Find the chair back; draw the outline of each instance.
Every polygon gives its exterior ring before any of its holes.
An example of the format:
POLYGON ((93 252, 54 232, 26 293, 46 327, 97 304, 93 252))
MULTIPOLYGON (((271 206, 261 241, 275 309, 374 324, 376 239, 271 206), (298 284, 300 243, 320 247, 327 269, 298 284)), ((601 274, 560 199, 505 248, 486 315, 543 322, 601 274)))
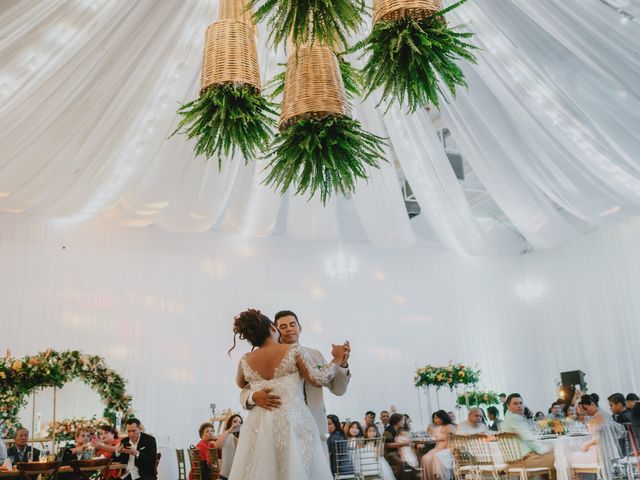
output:
POLYGON ((176 454, 178 466, 178 480, 187 480, 186 471, 185 458, 183 449, 176 449, 176 454))
POLYGON ((458 477, 459 469, 462 467, 471 467, 476 465, 475 460, 470 447, 470 436, 452 434, 450 437, 450 449, 455 461, 455 469, 456 477, 458 477))
POLYGON ((221 451, 220 449, 210 448, 208 451, 209 455, 211 475, 211 480, 218 480, 220 477, 221 466, 220 465, 220 461, 222 457, 221 451))
POLYGON ((61 466, 61 462, 57 461, 51 462, 20 462, 16 464, 16 466, 23 480, 31 480, 31 476, 36 477, 40 474, 42 479, 48 480, 56 478, 58 470, 61 466))
POLYGON ((189 462, 190 464, 191 480, 203 480, 201 470, 201 458, 199 450, 192 445, 188 450, 189 462))
POLYGON ((338 480, 358 479, 359 466, 356 462, 360 460, 355 454, 357 447, 359 441, 363 441, 365 439, 347 439, 345 440, 339 440, 334 442, 334 453, 336 472, 334 478, 338 480))
POLYGON ((524 453, 522 440, 520 438, 517 434, 508 432, 497 433, 496 437, 498 444, 500 450, 505 462, 508 464, 522 463, 525 455, 524 453))
POLYGON ((469 452, 473 459, 475 465, 493 465, 494 461, 487 435, 477 434, 468 436, 467 445, 469 452))
POLYGON ((96 472, 100 472, 98 478, 101 480, 106 480, 108 477, 110 467, 112 460, 111 458, 101 458, 103 459, 81 460, 71 460, 70 465, 73 470, 75 478, 78 480, 90 480, 96 472))

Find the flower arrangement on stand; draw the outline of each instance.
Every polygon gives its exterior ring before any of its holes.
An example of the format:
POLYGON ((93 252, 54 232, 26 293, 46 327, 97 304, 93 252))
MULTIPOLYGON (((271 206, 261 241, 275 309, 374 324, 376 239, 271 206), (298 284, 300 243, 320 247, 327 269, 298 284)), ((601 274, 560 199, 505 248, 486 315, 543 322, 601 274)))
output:
POLYGON ((49 422, 46 432, 47 438, 52 438, 55 432, 55 438, 60 441, 74 441, 77 430, 81 428, 85 428, 93 432, 97 431, 100 426, 110 423, 108 418, 96 418, 95 416, 89 419, 83 418, 69 418, 54 422, 49 422))
POLYGON ((486 391, 472 390, 461 394, 457 396, 456 404, 461 407, 483 406, 498 405, 500 402, 498 393, 491 391, 486 391))
POLYGON ((77 378, 90 386, 101 398, 105 406, 104 416, 115 420, 116 411, 125 417, 132 413, 132 400, 125 390, 126 379, 108 367, 103 357, 84 354, 78 351, 64 351, 60 352, 51 349, 34 355, 29 355, 20 359, 12 357, 9 352, 4 359, 0 359, 0 420, 5 430, 2 435, 12 435, 19 426, 18 415, 21 408, 27 404, 28 396, 41 387, 55 387, 60 388, 66 383, 77 378))
POLYGON ((414 379, 414 383, 416 387, 428 387, 433 386, 437 389, 445 386, 452 390, 458 385, 474 385, 478 383, 480 378, 480 370, 474 370, 462 364, 451 363, 445 367, 440 367, 429 365, 417 369, 414 379))

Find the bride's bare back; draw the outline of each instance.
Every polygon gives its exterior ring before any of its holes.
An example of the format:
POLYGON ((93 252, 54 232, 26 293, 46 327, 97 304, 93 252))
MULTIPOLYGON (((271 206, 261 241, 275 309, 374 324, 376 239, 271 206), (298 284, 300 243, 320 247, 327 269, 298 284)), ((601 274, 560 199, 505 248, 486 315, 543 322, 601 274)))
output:
POLYGON ((276 371, 290 347, 288 344, 269 344, 259 348, 255 351, 251 352, 246 355, 246 360, 250 367, 264 379, 269 380, 273 379, 276 371))

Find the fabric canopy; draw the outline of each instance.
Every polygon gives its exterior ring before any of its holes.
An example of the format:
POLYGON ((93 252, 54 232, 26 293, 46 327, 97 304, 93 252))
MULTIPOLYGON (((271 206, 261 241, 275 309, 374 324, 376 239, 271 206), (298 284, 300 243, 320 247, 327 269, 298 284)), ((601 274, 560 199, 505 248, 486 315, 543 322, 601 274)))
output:
MULTIPOLYGON (((369 182, 361 182, 354 196, 336 198, 324 206, 318 200, 278 194, 263 185, 265 160, 225 162, 220 173, 215 162, 193 157, 193 144, 180 135, 169 138, 177 123, 176 107, 197 96, 204 31, 218 17, 216 0, 110 2, 105 0, 33 1, 6 0, 0 4, 0 177, 0 211, 41 215, 75 222, 101 217, 124 226, 155 226, 177 232, 199 232, 213 229, 253 236, 281 233, 303 239, 360 238, 390 249, 406 248, 426 239, 467 255, 487 255, 553 248, 594 227, 639 214, 640 207, 640 54, 640 26, 630 15, 637 0, 630 0, 627 9, 597 0, 549 0, 545 2, 473 0, 453 12, 448 19, 478 34, 472 40, 480 47, 477 65, 463 65, 470 86, 442 106, 442 120, 452 133, 464 157, 510 224, 486 223, 470 201, 451 167, 433 121, 435 113, 422 110, 410 116, 395 107, 384 114, 373 99, 356 103, 354 113, 368 129, 389 137, 388 163, 369 171, 369 182), (402 198, 399 170, 411 187, 423 213, 410 221, 402 198)), ((263 81, 272 77, 285 57, 266 44, 267 33, 260 29, 259 52, 263 81)))

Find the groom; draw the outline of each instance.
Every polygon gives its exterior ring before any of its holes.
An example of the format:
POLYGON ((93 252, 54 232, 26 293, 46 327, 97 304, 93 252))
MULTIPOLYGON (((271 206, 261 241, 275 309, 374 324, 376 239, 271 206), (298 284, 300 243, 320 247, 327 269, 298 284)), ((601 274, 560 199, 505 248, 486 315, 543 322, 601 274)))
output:
MULTIPOLYGON (((280 311, 275 316, 274 323, 280 334, 280 343, 289 344, 298 344, 301 331, 301 326, 295 313, 291 311, 280 311)), ((268 388, 258 391, 252 391, 248 386, 241 391, 240 402, 244 408, 249 409, 258 406, 269 410, 280 407, 281 402, 280 397, 270 393, 272 389, 268 388)), ((323 396, 323 389, 304 383, 306 402, 317 424, 321 435, 327 432, 327 419, 323 396)), ((345 393, 351 376, 349 371, 348 360, 350 353, 350 345, 348 341, 344 344, 346 354, 342 363, 336 370, 335 377, 328 387, 333 394, 340 396, 345 393)), ((317 350, 305 347, 313 362, 321 366, 327 363, 322 354, 317 350)), ((323 435, 323 444, 325 444, 323 435)))

